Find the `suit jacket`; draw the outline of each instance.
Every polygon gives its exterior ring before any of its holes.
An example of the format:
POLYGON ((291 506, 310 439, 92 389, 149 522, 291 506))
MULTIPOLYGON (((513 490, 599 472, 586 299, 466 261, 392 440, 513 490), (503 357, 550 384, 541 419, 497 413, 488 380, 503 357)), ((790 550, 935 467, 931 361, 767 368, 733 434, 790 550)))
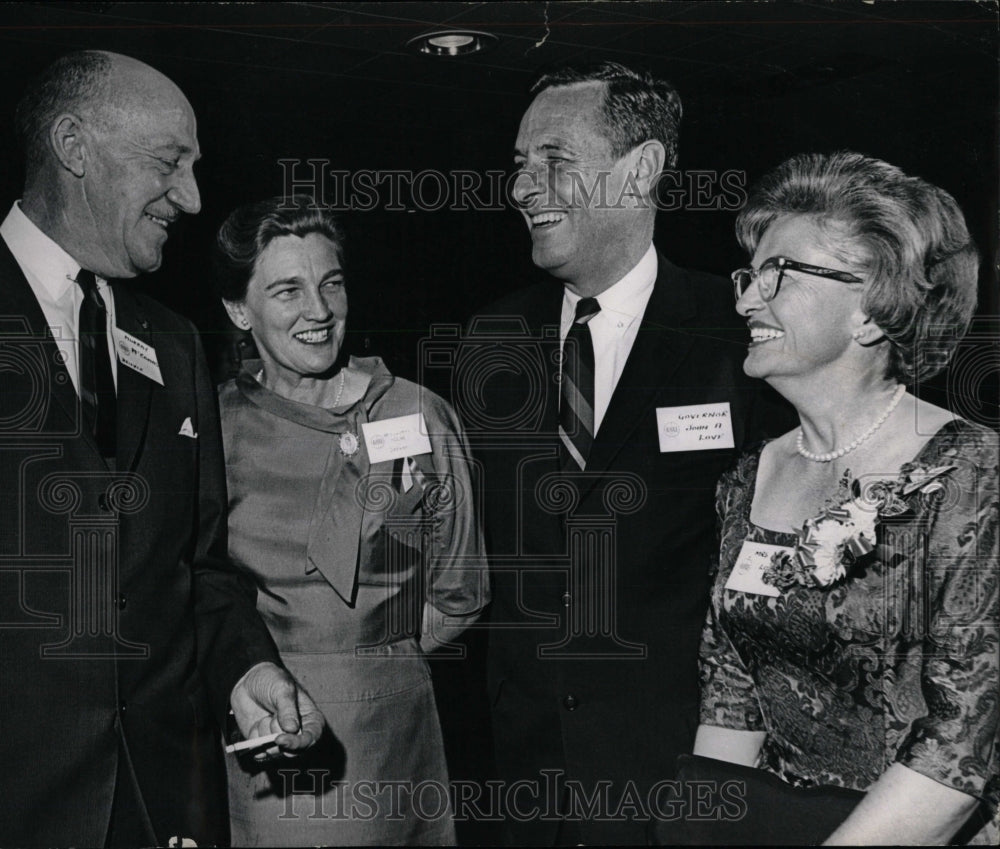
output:
POLYGON ((255 589, 226 559, 225 481, 215 396, 194 326, 155 302, 113 283, 118 327, 155 348, 163 386, 118 363, 118 470, 109 469, 80 418, 79 400, 30 287, 6 245, 0 239, 0 369, 5 383, 0 398, 0 676, 0 845, 104 845, 122 742, 159 844, 174 836, 194 838, 201 845, 228 840, 217 721, 224 720, 232 687, 251 664, 279 658, 254 608, 255 589))
POLYGON ((582 825, 582 838, 587 844, 640 843, 657 781, 671 778, 677 754, 691 751, 698 714, 698 646, 707 604, 709 563, 718 554, 713 497, 716 481, 747 443, 761 438, 768 429, 760 417, 762 385, 745 378, 746 330, 735 313, 730 287, 717 277, 679 269, 660 255, 657 279, 632 349, 593 445, 586 471, 565 475, 558 471, 558 352, 562 286, 550 281, 514 293, 475 318, 458 357, 463 416, 482 465, 487 536, 494 581, 489 666, 497 762, 503 779, 537 781, 539 790, 534 806, 524 790, 506 821, 517 843, 550 844, 559 837, 559 805, 586 812, 588 799, 608 791, 582 825), (656 409, 722 403, 730 404, 734 448, 661 453, 656 409), (636 809, 628 806, 633 786, 642 800, 636 809))

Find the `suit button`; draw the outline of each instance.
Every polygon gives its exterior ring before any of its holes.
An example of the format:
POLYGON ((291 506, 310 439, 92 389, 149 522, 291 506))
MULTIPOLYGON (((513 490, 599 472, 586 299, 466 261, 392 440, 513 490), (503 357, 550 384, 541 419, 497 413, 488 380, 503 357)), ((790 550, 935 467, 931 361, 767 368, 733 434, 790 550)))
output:
POLYGON ((127 600, 125 594, 119 594, 115 599, 115 604, 118 610, 124 610, 126 606, 127 600))
POLYGON ((561 599, 563 606, 568 608, 570 606, 572 598, 570 593, 567 592, 562 595, 561 599))
POLYGON ((579 703, 577 699, 574 695, 570 694, 565 696, 563 700, 563 705, 567 711, 571 711, 575 710, 579 703))
POLYGON ((119 704, 119 713, 124 714, 127 710, 127 702, 123 700, 119 704))

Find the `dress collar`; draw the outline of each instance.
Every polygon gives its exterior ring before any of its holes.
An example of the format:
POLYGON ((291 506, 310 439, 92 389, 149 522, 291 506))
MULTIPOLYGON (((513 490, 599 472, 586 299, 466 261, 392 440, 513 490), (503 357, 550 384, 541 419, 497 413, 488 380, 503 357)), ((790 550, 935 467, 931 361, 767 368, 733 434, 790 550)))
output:
POLYGON ((260 359, 244 360, 235 384, 247 400, 259 407, 277 416, 320 431, 339 434, 356 427, 358 421, 368 421, 370 411, 375 402, 387 392, 395 380, 379 357, 352 357, 345 369, 345 378, 356 392, 360 389, 362 394, 357 401, 331 409, 291 400, 273 392, 262 385, 256 378, 264 366, 260 359))

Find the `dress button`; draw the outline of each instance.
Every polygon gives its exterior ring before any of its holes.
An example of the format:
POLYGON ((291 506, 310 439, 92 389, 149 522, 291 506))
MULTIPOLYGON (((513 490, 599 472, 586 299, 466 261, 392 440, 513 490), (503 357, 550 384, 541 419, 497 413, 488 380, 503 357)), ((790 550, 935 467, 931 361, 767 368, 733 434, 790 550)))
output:
POLYGON ((563 699, 563 704, 566 710, 571 711, 575 710, 579 703, 577 699, 574 695, 570 694, 563 699))
POLYGON ((561 600, 564 607, 569 607, 571 603, 572 598, 570 593, 567 592, 562 595, 561 600))

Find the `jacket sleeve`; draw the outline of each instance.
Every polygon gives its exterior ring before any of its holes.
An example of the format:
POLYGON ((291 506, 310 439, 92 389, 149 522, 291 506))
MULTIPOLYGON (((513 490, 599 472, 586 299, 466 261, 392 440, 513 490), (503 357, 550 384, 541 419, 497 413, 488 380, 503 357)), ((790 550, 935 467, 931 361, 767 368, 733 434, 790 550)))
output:
POLYGON ((256 609, 256 588, 251 577, 236 566, 228 557, 225 470, 217 400, 200 342, 194 332, 194 383, 197 400, 199 429, 198 502, 195 550, 193 554, 193 580, 199 668, 215 713, 221 724, 228 713, 230 693, 237 682, 254 664, 267 661, 281 664, 278 652, 256 609))

